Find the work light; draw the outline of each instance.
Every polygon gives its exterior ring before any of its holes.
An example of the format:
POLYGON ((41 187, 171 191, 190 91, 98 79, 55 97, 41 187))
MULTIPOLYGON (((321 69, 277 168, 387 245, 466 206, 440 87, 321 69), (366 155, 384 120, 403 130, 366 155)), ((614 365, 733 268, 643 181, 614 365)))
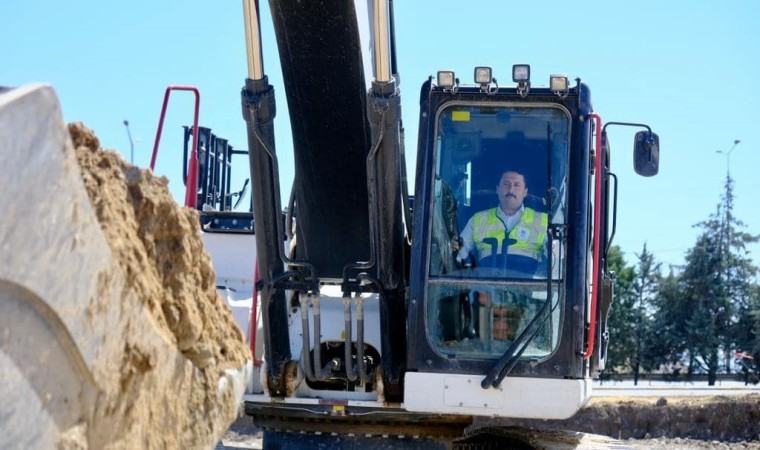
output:
POLYGON ((558 95, 563 96, 567 94, 569 87, 568 79, 566 75, 550 75, 550 90, 558 95))
POLYGON ((437 85, 445 89, 451 89, 455 86, 456 82, 455 75, 453 71, 437 71, 437 85))
POLYGON ((513 82, 521 83, 530 81, 530 66, 526 64, 517 64, 513 66, 512 74, 513 82))
POLYGON ((564 75, 550 75, 550 89, 553 91, 564 91, 568 90, 568 78, 564 75))
POLYGON ((481 85, 481 86, 490 84, 492 80, 492 69, 489 67, 475 67, 474 72, 474 77, 475 83, 481 85))

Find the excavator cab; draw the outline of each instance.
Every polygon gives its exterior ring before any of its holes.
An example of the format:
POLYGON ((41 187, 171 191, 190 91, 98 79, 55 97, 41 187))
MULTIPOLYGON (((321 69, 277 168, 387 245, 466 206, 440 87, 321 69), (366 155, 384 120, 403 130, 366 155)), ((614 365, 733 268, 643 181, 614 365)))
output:
MULTIPOLYGON (((427 274, 427 325, 435 349, 449 355, 496 358, 506 351, 506 346, 538 312, 547 295, 547 283, 550 272, 554 288, 554 303, 558 303, 564 254, 561 241, 553 240, 555 255, 549 260, 548 229, 564 226, 566 199, 559 197, 559 192, 566 193, 569 116, 561 108, 452 103, 438 112, 435 133, 435 165, 430 234, 430 255, 427 274), (519 174, 518 180, 524 184, 521 212, 523 220, 508 225, 495 213, 499 203, 497 188, 503 173, 519 174), (478 224, 477 216, 487 218, 492 215, 491 236, 479 237, 477 245, 469 238, 467 243, 470 248, 452 249, 451 241, 478 224), (456 228, 443 225, 456 222, 456 228)), ((550 353, 558 342, 557 329, 562 308, 555 307, 550 322, 533 342, 542 344, 527 353, 542 358, 550 353)))
MULTIPOLYGON (((439 72, 436 82, 431 79, 422 87, 418 162, 408 319, 409 341, 404 403, 409 410, 495 416, 560 419, 572 416, 590 397, 592 376, 603 365, 600 341, 606 346, 606 318, 612 297, 605 261, 612 234, 607 223, 615 218, 608 208, 610 193, 609 146, 599 116, 592 111, 589 87, 579 81, 571 88, 564 76, 551 76, 546 87, 531 86, 529 65, 515 65, 512 74, 517 86, 497 86, 488 68, 475 68, 475 84, 462 86, 452 72, 439 72)), ((646 141, 647 155, 637 157, 650 165, 646 173, 656 173, 659 150, 655 133, 639 133, 635 141, 646 141)), ((644 143, 636 145, 636 155, 644 154, 644 143)))
POLYGON ((529 92, 492 85, 448 85, 439 77, 437 84, 430 80, 422 88, 419 152, 423 152, 418 169, 411 272, 421 277, 411 279, 409 321, 410 339, 405 404, 415 410, 529 417, 558 418, 572 415, 586 400, 590 392, 590 380, 577 341, 583 337, 585 315, 572 306, 577 299, 567 293, 592 269, 587 258, 588 232, 569 231, 566 219, 577 211, 588 217, 588 172, 591 126, 577 119, 586 108, 587 88, 580 84, 560 97, 546 88, 534 88, 529 92), (500 210, 504 194, 520 205, 512 219, 500 210), (514 177, 520 185, 517 194, 500 189, 502 178, 514 177), (581 237, 583 253, 569 264, 568 247, 581 237), (436 383, 445 395, 433 397, 428 389, 424 399, 414 393, 436 383), (578 177, 585 159, 586 184, 573 186, 569 181, 578 177), (548 396, 560 391, 565 394, 547 410, 548 396), (519 389, 526 402, 510 402, 519 389), (455 390, 446 390, 451 382, 461 387, 455 390))

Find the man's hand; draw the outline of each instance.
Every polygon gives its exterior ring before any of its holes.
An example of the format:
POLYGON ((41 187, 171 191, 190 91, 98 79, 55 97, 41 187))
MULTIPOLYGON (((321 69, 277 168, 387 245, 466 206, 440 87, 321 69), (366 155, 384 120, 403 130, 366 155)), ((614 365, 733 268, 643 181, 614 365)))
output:
POLYGON ((456 254, 459 252, 462 247, 463 243, 461 237, 457 236, 453 236, 451 240, 451 245, 452 251, 456 254))

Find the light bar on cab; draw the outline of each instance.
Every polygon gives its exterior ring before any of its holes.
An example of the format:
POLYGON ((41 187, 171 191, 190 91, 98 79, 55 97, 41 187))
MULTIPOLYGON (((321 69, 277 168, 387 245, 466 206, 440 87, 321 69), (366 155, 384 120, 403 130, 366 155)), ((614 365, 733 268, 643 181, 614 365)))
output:
POLYGON ((490 84, 492 80, 492 69, 489 67, 482 66, 480 67, 475 67, 474 72, 474 79, 475 83, 481 85, 481 86, 490 84))
POLYGON ((566 95, 569 90, 569 84, 568 79, 566 75, 550 75, 550 90, 558 95, 562 96, 566 95))
POLYGON ((455 76, 454 71, 437 71, 437 85, 445 89, 453 89, 456 84, 456 80, 455 76))
POLYGON ((517 91, 521 97, 526 97, 530 89, 530 66, 526 64, 515 64, 513 66, 512 75, 513 81, 518 84, 517 91))
POLYGON ((530 66, 526 64, 517 64, 513 65, 512 76, 513 82, 519 83, 524 82, 530 83, 530 66))

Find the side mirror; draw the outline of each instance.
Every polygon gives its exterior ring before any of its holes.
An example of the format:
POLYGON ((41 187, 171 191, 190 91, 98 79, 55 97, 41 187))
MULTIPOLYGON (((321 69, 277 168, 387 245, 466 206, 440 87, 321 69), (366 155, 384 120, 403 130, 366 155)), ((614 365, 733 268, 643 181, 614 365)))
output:
POLYGON ((657 174, 659 167, 659 138, 657 134, 649 131, 641 131, 636 133, 634 144, 634 168, 636 173, 642 176, 649 177, 657 174))

